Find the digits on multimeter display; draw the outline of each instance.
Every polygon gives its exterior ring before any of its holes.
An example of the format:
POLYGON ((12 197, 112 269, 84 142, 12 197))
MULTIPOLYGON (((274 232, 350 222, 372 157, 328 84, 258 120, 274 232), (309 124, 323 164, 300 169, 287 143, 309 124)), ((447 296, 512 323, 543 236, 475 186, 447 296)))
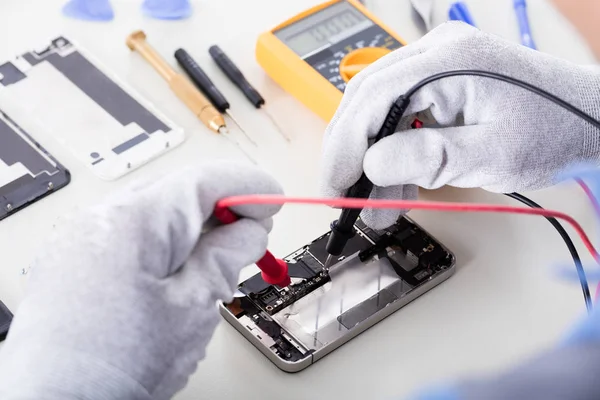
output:
POLYGON ((362 30, 375 24, 358 10, 346 2, 341 2, 285 28, 275 33, 277 37, 293 50, 300 56, 303 57, 328 45, 337 43, 352 34, 358 26, 362 30))

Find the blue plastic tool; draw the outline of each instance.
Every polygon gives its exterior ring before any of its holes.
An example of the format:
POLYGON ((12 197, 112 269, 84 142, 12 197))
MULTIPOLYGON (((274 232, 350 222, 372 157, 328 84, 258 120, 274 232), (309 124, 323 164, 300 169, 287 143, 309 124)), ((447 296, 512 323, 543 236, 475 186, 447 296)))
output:
POLYGON ((73 18, 90 21, 111 21, 114 17, 114 13, 109 0, 71 0, 63 7, 62 11, 64 15, 73 18))
POLYGON ((145 0, 142 6, 142 9, 145 14, 153 18, 158 19, 168 20, 183 19, 189 17, 192 13, 192 8, 189 0, 145 0))
POLYGON ((476 26, 473 18, 466 4, 462 1, 456 1, 450 6, 449 13, 449 19, 453 21, 462 21, 475 27, 476 26))
POLYGON ((521 41, 523 45, 528 47, 532 49, 537 49, 531 33, 528 15, 527 8, 526 0, 514 0, 514 7, 518 21, 521 37, 521 41))

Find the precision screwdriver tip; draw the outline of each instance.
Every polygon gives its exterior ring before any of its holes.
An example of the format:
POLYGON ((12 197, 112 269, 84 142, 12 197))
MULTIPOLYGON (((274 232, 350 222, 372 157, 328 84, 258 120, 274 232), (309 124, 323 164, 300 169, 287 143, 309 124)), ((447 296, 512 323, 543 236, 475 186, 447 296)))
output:
POLYGON ((249 142, 255 146, 259 146, 258 145, 248 134, 242 127, 238 122, 233 116, 228 109, 225 113, 230 118, 243 134, 247 139, 249 142))
POLYGON ((269 111, 267 107, 263 107, 263 109, 265 113, 275 127, 283 138, 288 142, 291 142, 291 138, 287 135, 281 126, 275 118, 269 111))
POLYGON ((222 127, 219 129, 219 133, 224 133, 223 136, 229 140, 245 155, 253 164, 258 165, 258 162, 246 151, 244 149, 235 138, 228 134, 227 128, 222 127), (221 129, 225 128, 225 131, 221 132, 221 129))

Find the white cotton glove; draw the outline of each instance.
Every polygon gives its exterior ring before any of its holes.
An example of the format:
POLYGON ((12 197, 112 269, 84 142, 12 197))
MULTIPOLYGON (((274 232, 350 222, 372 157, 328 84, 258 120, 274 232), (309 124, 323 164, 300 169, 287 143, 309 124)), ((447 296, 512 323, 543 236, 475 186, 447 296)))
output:
MULTIPOLYGON (((557 174, 572 163, 598 161, 600 143, 600 132, 576 116, 539 96, 512 85, 485 78, 464 76, 447 78, 425 86, 415 94, 405 115, 413 115, 400 123, 399 132, 370 147, 369 139, 376 136, 393 102, 419 81, 439 72, 462 69, 477 69, 509 75, 543 88, 595 117, 600 118, 600 74, 593 70, 573 64, 501 39, 460 22, 449 22, 437 28, 417 42, 393 52, 367 68, 351 80, 338 110, 327 129, 324 141, 322 178, 324 195, 342 196, 364 171, 374 184, 373 198, 415 199, 417 192, 415 185, 430 189, 448 185, 467 188, 480 187, 493 192, 506 192, 541 189, 555 183, 557 174), (405 129, 418 111, 433 118, 443 128, 405 129)), ((398 210, 365 210, 362 216, 372 228, 383 228, 392 224, 398 216, 398 210)))
POLYGON ((211 163, 124 191, 106 202, 60 220, 44 248, 36 257, 31 269, 27 293, 16 314, 6 342, 0 352, 0 396, 2 400, 24 399, 65 400, 144 399, 161 400, 170 398, 183 387, 205 353, 205 349, 219 320, 216 302, 232 299, 241 269, 255 262, 265 254, 272 216, 279 210, 278 206, 242 206, 232 209, 241 219, 231 225, 219 226, 210 220, 216 201, 227 196, 245 194, 281 194, 281 188, 274 180, 253 166, 221 163, 211 163))

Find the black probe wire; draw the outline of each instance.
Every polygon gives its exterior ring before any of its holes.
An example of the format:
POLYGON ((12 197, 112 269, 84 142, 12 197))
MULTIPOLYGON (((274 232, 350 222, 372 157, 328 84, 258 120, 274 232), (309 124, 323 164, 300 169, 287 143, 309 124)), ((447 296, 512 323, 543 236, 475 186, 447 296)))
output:
POLYGON ((476 70, 455 70, 436 74, 424 79, 415 85, 404 94, 398 101, 404 101, 409 100, 414 95, 416 91, 429 84, 444 78, 458 76, 479 76, 505 82, 525 89, 547 99, 583 119, 600 130, 600 122, 588 114, 578 108, 556 96, 536 86, 509 76, 486 71, 476 70))
MULTIPOLYGON (((598 129, 600 129, 600 122, 575 106, 552 94, 541 88, 515 78, 497 73, 479 70, 456 70, 439 73, 431 76, 419 82, 397 99, 394 106, 400 113, 400 117, 409 105, 410 99, 418 90, 429 84, 445 78, 459 76, 476 76, 488 78, 518 86, 542 97, 548 100, 581 118, 598 129)), ((572 256, 579 278, 587 310, 591 311, 593 304, 586 275, 579 255, 572 240, 562 226, 555 218, 547 217, 546 219, 553 225, 564 241, 572 256)), ((517 193, 504 194, 505 195, 533 208, 542 208, 541 206, 528 198, 517 193)))
MULTIPOLYGON (((580 257, 572 240, 561 224, 553 217, 545 217, 556 230, 564 241, 573 259, 579 278, 587 310, 591 312, 593 304, 587 279, 580 257)), ((518 193, 506 193, 505 195, 526 205, 532 208, 544 209, 541 206, 532 200, 518 193)))

